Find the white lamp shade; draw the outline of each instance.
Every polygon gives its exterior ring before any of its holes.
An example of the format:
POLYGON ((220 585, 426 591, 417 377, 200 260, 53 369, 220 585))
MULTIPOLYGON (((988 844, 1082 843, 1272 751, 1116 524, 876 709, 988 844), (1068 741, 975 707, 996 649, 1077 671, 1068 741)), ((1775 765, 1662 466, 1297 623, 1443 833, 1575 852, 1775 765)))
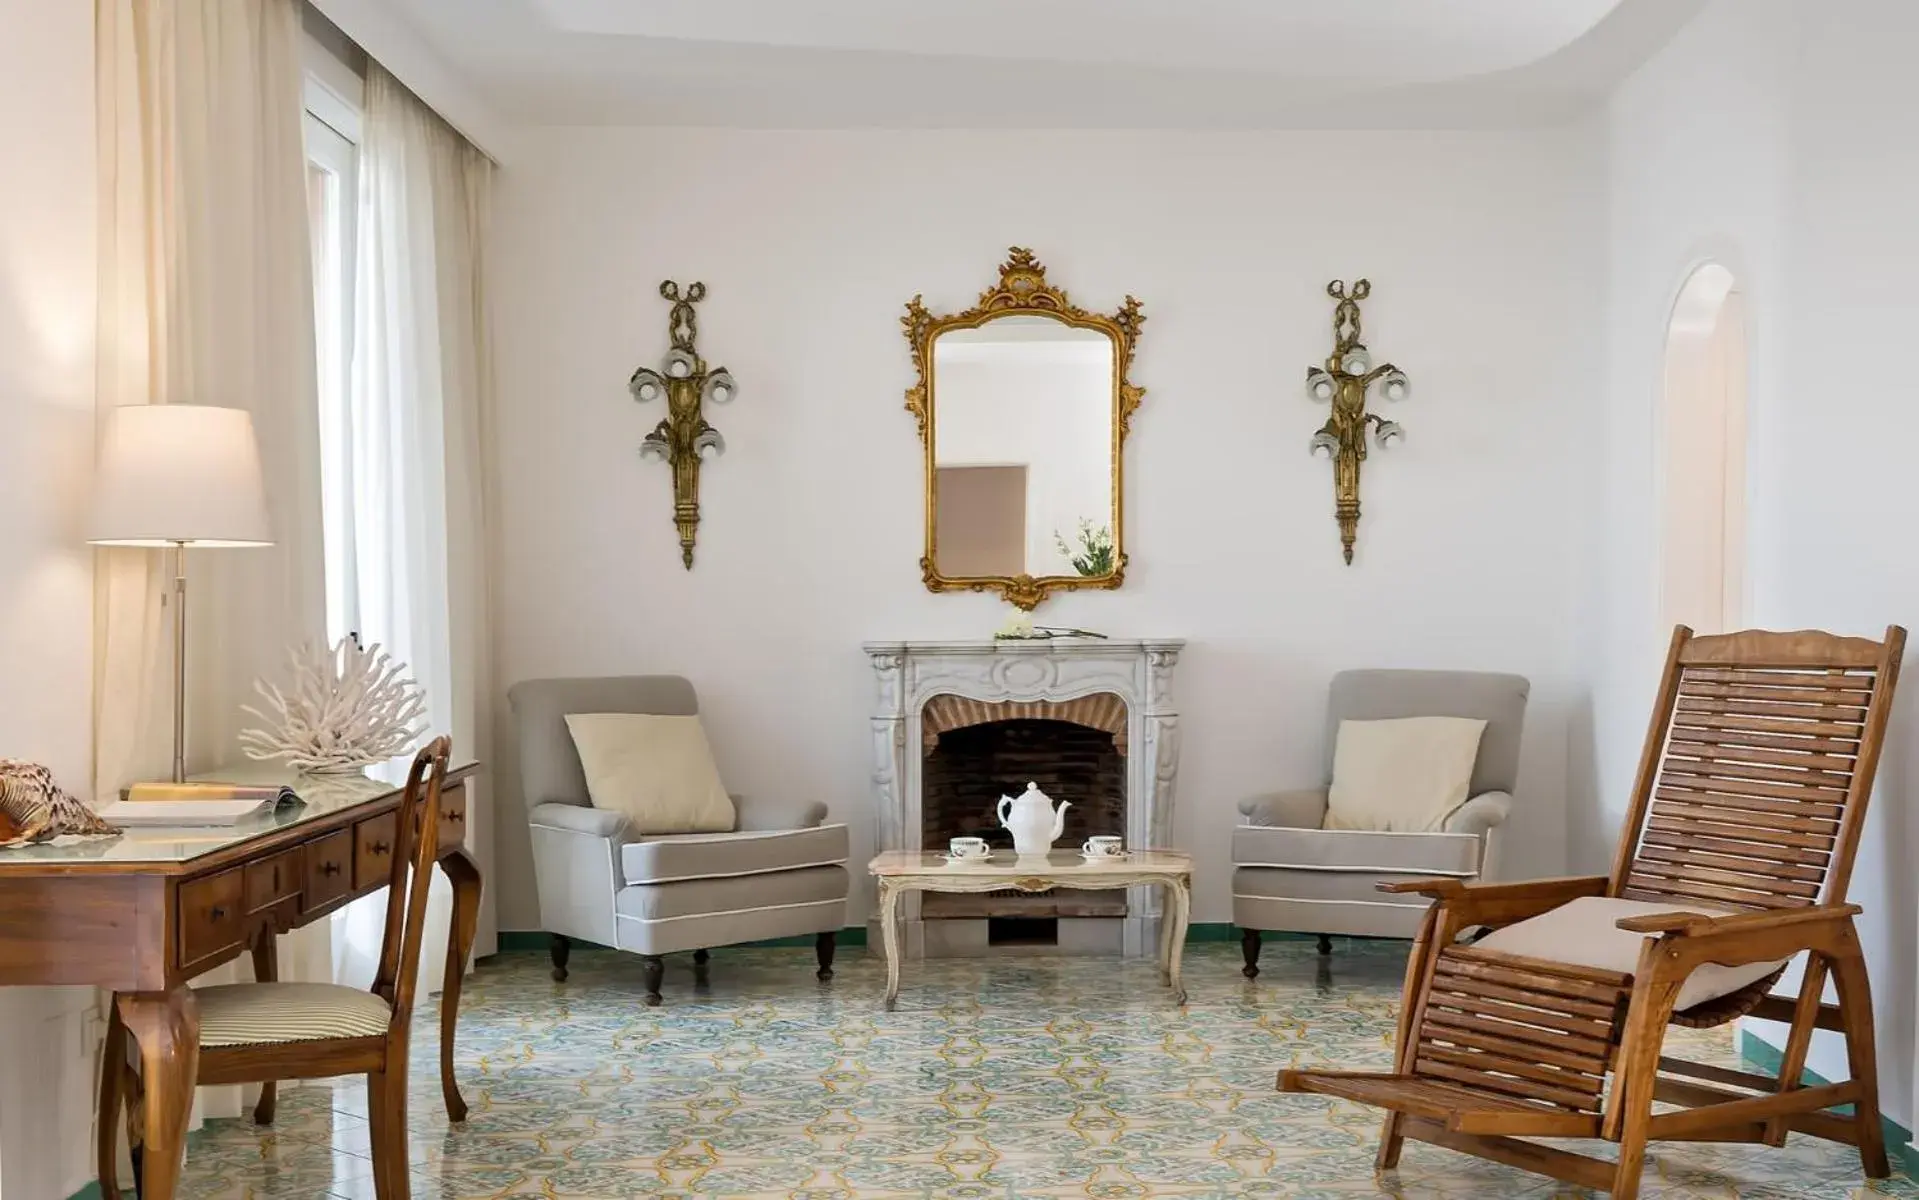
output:
POLYGON ((157 546, 188 542, 197 546, 264 546, 272 543, 260 458, 249 413, 243 410, 191 405, 159 404, 123 406, 110 411, 100 446, 87 541, 102 545, 157 546))

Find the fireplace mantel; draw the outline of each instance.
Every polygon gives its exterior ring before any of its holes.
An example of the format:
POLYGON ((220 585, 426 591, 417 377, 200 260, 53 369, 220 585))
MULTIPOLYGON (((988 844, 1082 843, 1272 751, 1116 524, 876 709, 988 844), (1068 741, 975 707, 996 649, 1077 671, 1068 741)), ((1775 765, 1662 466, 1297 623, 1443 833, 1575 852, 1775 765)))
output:
MULTIPOLYGON (((877 702, 873 714, 875 847, 880 850, 921 850, 922 718, 928 700, 948 693, 980 701, 1065 701, 1102 693, 1118 695, 1127 706, 1127 841, 1134 848, 1171 847, 1173 807, 1179 758, 1178 718, 1171 685, 1183 640, 1058 638, 1025 640, 877 641, 863 644, 877 678, 877 702)), ((1152 954, 1157 943, 1160 897, 1151 888, 1134 889, 1123 933, 1124 952, 1130 956, 1152 954)), ((912 955, 924 953, 923 931, 915 911, 908 913, 907 948, 912 955)))

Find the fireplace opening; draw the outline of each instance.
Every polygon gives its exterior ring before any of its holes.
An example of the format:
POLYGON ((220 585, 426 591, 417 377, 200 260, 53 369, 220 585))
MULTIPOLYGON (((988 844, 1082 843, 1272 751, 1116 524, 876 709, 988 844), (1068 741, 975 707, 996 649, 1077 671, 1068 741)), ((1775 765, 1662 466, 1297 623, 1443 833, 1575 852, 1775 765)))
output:
MULTIPOLYGON (((1018 796, 1031 781, 1055 801, 1070 801, 1055 849, 1076 851, 1089 835, 1126 835, 1126 759, 1116 733, 1067 720, 1019 717, 981 722, 939 732, 922 768, 922 846, 942 850, 953 836, 983 837, 996 853, 1012 851, 1011 835, 998 824, 997 806, 1001 796, 1018 796)), ((922 918, 981 918, 1005 922, 1005 938, 1044 937, 1056 944, 1058 917, 1124 917, 1128 909, 1124 891, 1055 890, 1037 893, 1011 891, 971 894, 926 894, 922 899, 922 918)))
POLYGON ((1001 917, 988 917, 987 922, 987 942, 989 946, 1058 946, 1058 918, 1001 917))

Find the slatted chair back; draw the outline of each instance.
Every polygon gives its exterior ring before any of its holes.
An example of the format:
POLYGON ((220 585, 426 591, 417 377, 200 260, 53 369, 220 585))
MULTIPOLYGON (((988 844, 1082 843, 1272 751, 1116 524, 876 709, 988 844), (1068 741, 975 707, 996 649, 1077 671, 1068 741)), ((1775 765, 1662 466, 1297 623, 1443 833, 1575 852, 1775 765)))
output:
POLYGON ((417 979, 432 870, 438 855, 438 828, 443 787, 451 751, 451 739, 442 735, 421 748, 414 758, 396 815, 396 830, 380 959, 372 990, 393 1004, 393 1029, 404 1030, 410 1020, 417 979))
POLYGON ((1675 631, 1608 891, 1615 897, 1744 911, 1768 911, 1844 901, 1890 712, 1907 631, 1891 625, 1882 642, 1818 632, 1741 632, 1700 637, 1681 625, 1675 631))

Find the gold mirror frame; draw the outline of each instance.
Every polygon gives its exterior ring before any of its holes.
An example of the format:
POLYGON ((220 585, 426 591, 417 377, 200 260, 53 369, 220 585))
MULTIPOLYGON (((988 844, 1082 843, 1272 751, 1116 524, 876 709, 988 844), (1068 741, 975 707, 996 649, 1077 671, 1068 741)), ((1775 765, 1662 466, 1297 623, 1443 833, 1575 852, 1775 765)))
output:
POLYGON ((1128 562, 1123 530, 1123 451, 1133 412, 1139 407, 1146 390, 1130 382, 1129 371, 1143 322, 1142 303, 1129 294, 1114 316, 1090 312, 1073 305, 1065 291, 1047 282, 1045 268, 1028 248, 1011 247, 997 285, 984 291, 975 307, 956 314, 938 316, 926 310, 919 294, 908 302, 902 324, 920 380, 905 392, 905 407, 916 419, 925 460, 925 552, 920 562, 924 584, 932 592, 997 589, 1004 598, 1022 610, 1030 611, 1055 591, 1119 588, 1128 562), (1102 576, 944 576, 936 566, 937 473, 934 438, 935 387, 934 342, 944 332, 981 327, 994 319, 1017 314, 1046 316, 1073 327, 1096 331, 1111 340, 1114 350, 1111 462, 1114 567, 1102 576))

